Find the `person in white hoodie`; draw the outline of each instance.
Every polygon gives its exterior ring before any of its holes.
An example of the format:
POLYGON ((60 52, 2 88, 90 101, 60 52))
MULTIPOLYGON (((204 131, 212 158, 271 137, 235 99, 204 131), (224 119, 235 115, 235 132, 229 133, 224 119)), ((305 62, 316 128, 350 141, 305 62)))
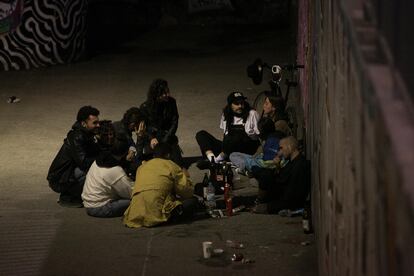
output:
POLYGON ((113 143, 109 149, 100 153, 96 160, 92 165, 87 173, 82 195, 83 204, 88 215, 96 217, 117 217, 122 216, 124 212, 128 207, 130 203, 132 187, 134 183, 127 175, 122 166, 125 162, 125 157, 127 156, 129 148, 129 142, 123 137, 116 137, 113 143))

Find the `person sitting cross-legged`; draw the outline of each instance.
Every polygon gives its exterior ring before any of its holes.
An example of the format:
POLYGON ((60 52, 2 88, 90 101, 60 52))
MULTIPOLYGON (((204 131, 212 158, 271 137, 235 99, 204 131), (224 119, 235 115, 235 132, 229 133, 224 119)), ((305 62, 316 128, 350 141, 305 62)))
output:
POLYGON ((130 146, 127 139, 123 136, 116 136, 112 144, 109 149, 101 152, 94 163, 91 166, 87 174, 82 194, 83 204, 88 215, 96 217, 117 217, 122 216, 127 207, 129 206, 132 188, 134 183, 126 174, 122 166, 127 155, 130 146))
POLYGON ((252 167, 266 168, 271 169, 276 168, 276 165, 273 160, 276 156, 279 149, 279 142, 281 138, 287 137, 283 127, 279 127, 279 123, 283 121, 279 121, 274 124, 273 120, 267 117, 262 117, 259 122, 260 137, 262 144, 254 155, 247 154, 238 152, 234 152, 230 154, 230 160, 235 167, 237 172, 243 175, 252 176, 252 167))
POLYGON ((192 217, 198 204, 198 200, 193 195, 194 187, 186 170, 181 168, 177 164, 170 160, 172 150, 172 146, 167 143, 160 142, 154 148, 154 158, 145 162, 138 168, 136 176, 136 182, 132 194, 131 204, 125 212, 123 222, 128 227, 136 228, 144 226, 149 227, 172 221, 178 221, 182 219, 187 219, 192 217))
POLYGON ((306 159, 301 153, 298 148, 298 142, 294 137, 290 136, 280 140, 279 147, 279 154, 275 158, 275 162, 278 163, 282 157, 290 161, 278 171, 260 168, 256 170, 253 166, 253 173, 259 183, 259 193, 258 204, 252 211, 256 213, 277 213, 284 209, 294 210, 304 207, 305 200, 310 190, 310 171, 308 163, 306 159))
POLYGON ((152 157, 152 153, 156 144, 161 142, 170 144, 172 150, 171 155, 171 160, 173 161, 181 167, 185 166, 182 154, 182 150, 179 145, 179 141, 176 135, 179 121, 179 116, 177 104, 175 99, 171 94, 169 86, 167 81, 158 77, 157 79, 153 80, 149 88, 146 101, 140 105, 140 109, 147 120, 147 126, 146 131, 149 138, 148 146, 144 147, 145 155, 148 157, 152 157))

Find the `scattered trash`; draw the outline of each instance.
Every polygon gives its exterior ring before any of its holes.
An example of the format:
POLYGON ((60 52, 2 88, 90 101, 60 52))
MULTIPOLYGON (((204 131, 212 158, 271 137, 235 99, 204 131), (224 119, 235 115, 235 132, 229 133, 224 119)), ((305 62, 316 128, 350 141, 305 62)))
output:
POLYGON ((226 246, 232 248, 240 248, 238 249, 244 248, 244 244, 239 242, 237 242, 230 240, 226 240, 226 246))
POLYGON ((213 250, 214 255, 220 255, 225 251, 223 249, 219 248, 213 250))
POLYGON ((18 103, 22 100, 21 99, 16 97, 17 96, 12 96, 8 98, 7 103, 18 103))
POLYGON ((302 216, 304 209, 292 210, 288 209, 284 209, 280 211, 279 210, 278 214, 283 217, 289 217, 302 216))
POLYGON ((225 215, 223 211, 219 209, 216 209, 212 210, 208 212, 211 217, 214 218, 221 218, 225 217, 225 215))
POLYGON ((240 205, 242 206, 239 206, 233 209, 232 213, 233 211, 233 215, 234 214, 241 211, 245 209, 247 207, 244 205, 240 205))
POLYGON ((243 254, 237 253, 236 253, 232 255, 231 260, 234 262, 242 261, 244 258, 243 254))
POLYGON ((244 264, 254 263, 254 260, 249 259, 247 258, 243 258, 241 262, 244 264))
POLYGON ((300 243, 302 244, 300 245, 305 246, 310 245, 310 242, 309 241, 305 241, 300 243))
POLYGON ((213 252, 212 243, 211 241, 204 241, 203 243, 202 241, 203 255, 205 259, 211 258, 212 252, 213 252))

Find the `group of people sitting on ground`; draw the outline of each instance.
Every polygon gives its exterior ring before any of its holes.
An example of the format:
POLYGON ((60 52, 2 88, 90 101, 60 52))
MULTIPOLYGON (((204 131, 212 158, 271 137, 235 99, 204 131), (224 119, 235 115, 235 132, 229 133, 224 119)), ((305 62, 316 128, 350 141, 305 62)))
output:
MULTIPOLYGON (((150 86, 146 100, 141 106, 128 109, 120 121, 99 120, 99 110, 91 106, 83 106, 78 112, 76 120, 49 168, 47 179, 52 190, 60 194, 58 204, 67 207, 85 207, 87 214, 96 217, 116 217, 123 216, 123 223, 128 227, 154 226, 162 223, 192 218, 196 210, 202 208, 200 201, 193 196, 194 186, 187 171, 176 134, 179 117, 176 101, 171 97, 167 81, 162 79, 155 79, 150 86)), ((309 170, 304 156, 300 153, 296 139, 291 136, 283 99, 270 94, 266 96, 261 116, 250 106, 241 92, 233 92, 227 98, 227 104, 223 110, 220 127, 223 131, 223 140, 218 140, 206 131, 200 131, 195 135, 204 159, 196 165, 202 169, 211 162, 231 161, 239 173, 258 178, 259 192, 253 212, 260 213, 276 213, 283 209, 301 208, 309 191, 309 170)))
POLYGON ((263 111, 261 115, 252 109, 241 92, 232 92, 227 99, 227 104, 223 111, 219 127, 223 130, 223 140, 220 141, 204 130, 197 132, 196 138, 205 159, 198 163, 199 168, 204 169, 209 167, 209 162, 219 162, 228 159, 236 168, 236 172, 255 178, 259 181, 259 191, 255 207, 251 210, 256 213, 277 213, 282 210, 290 209, 292 210, 302 208, 310 189, 310 167, 305 157, 301 154, 297 140, 292 136, 288 121, 288 116, 285 111, 285 103, 284 99, 269 92, 265 93, 265 100, 263 104, 263 111))

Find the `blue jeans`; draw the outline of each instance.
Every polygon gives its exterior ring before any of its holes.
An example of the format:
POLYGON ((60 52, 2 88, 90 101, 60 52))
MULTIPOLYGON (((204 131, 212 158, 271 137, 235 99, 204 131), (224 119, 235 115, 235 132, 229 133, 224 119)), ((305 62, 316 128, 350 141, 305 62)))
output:
POLYGON ((130 199, 118 199, 120 200, 111 201, 104 205, 100 207, 94 208, 86 208, 86 211, 88 215, 95 217, 108 218, 115 217, 119 217, 123 215, 125 211, 128 207, 130 203, 130 199))
POLYGON ((239 152, 234 152, 230 154, 229 158, 232 163, 241 170, 244 171, 251 171, 251 170, 253 166, 262 167, 262 165, 259 160, 262 160, 263 156, 262 154, 258 155, 259 156, 254 157, 251 155, 239 152))

